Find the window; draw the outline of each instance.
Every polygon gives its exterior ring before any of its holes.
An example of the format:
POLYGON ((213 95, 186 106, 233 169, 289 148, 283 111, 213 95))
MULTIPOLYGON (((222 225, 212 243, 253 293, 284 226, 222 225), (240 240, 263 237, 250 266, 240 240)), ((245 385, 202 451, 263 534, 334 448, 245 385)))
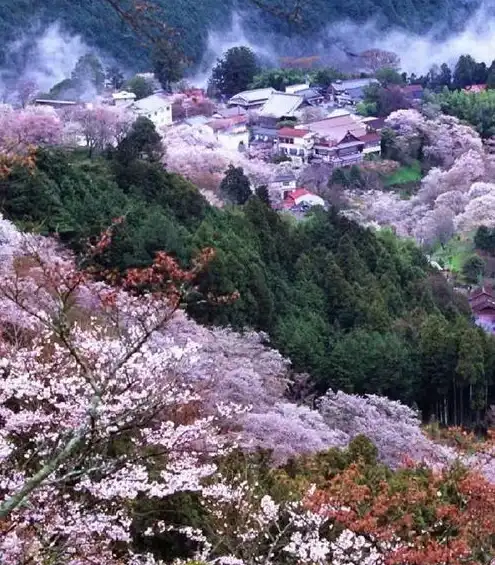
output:
POLYGON ((282 184, 284 186, 289 186, 290 184, 290 182, 288 181, 283 181, 282 184))

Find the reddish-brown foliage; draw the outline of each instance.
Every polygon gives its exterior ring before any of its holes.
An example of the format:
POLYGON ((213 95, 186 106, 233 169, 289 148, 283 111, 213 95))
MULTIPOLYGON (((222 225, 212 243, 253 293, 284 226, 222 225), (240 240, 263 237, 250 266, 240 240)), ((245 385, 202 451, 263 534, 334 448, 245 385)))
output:
POLYGON ((495 487, 486 481, 482 476, 472 472, 451 471, 442 473, 435 473, 417 468, 400 471, 387 479, 371 480, 360 464, 354 464, 334 477, 324 489, 318 490, 306 501, 310 508, 326 515, 342 526, 376 541, 396 543, 385 554, 388 565, 435 565, 441 563, 456 565, 482 562, 493 554, 495 539, 495 487))

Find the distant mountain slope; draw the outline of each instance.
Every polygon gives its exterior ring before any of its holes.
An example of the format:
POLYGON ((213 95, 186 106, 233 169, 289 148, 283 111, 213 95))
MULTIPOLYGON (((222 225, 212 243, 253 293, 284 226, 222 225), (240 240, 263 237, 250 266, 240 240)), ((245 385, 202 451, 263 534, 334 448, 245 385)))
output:
MULTIPOLYGON (((229 25, 233 9, 241 10, 250 36, 262 35, 265 42, 269 33, 301 35, 314 46, 316 35, 333 23, 345 20, 361 23, 373 19, 380 26, 399 26, 417 33, 424 32, 439 24, 444 29, 457 29, 479 6, 480 0, 371 0, 313 0, 305 5, 302 16, 302 26, 289 28, 286 22, 264 14, 261 18, 259 11, 250 5, 249 0, 239 3, 234 0, 156 0, 163 8, 169 23, 181 30, 181 35, 185 51, 192 61, 199 61, 204 51, 209 30, 229 25)), ((81 35, 89 45, 97 47, 131 69, 145 66, 146 52, 129 30, 101 0, 8 0, 0 0, 0 39, 3 44, 19 38, 19 30, 29 31, 31 26, 38 26, 59 21, 70 31, 81 35)), ((267 0, 267 2, 280 4, 280 0, 267 0)))

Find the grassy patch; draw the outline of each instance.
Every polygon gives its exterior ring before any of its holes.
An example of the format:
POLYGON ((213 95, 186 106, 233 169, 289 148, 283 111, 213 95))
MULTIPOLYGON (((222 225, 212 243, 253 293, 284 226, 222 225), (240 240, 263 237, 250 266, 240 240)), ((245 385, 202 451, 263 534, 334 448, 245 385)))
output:
POLYGON ((474 251, 474 247, 472 233, 463 237, 456 235, 445 245, 438 248, 433 255, 432 259, 451 271, 456 273, 460 273, 463 265, 466 260, 474 251))
POLYGON ((422 177, 421 170, 421 166, 419 162, 420 161, 416 161, 409 166, 403 166, 398 169, 391 174, 384 177, 383 182, 385 187, 391 187, 398 186, 411 183, 416 183, 420 181, 422 177))

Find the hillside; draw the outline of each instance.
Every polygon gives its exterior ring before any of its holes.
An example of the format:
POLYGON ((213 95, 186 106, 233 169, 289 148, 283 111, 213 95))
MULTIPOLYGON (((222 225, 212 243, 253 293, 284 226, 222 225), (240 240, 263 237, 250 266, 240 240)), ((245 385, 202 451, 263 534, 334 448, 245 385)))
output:
MULTIPOLYGON (((36 171, 17 168, 2 184, 2 213, 21 227, 58 235, 77 252, 83 243, 107 227, 113 218, 125 214, 125 223, 116 229, 113 245, 98 262, 106 268, 121 270, 150 264, 155 252, 165 248, 186 266, 201 248, 215 248, 216 256, 198 281, 197 292, 188 303, 188 312, 202 324, 267 331, 274 346, 291 359, 297 371, 310 373, 310 388, 323 393, 333 387, 348 392, 382 394, 420 407, 425 417, 437 411, 440 401, 450 407, 444 415, 451 422, 470 418, 469 411, 456 415, 455 399, 469 390, 460 383, 452 383, 452 374, 464 355, 462 345, 468 339, 485 352, 483 387, 488 385, 495 370, 491 351, 492 341, 470 325, 466 300, 454 293, 440 274, 435 274, 420 251, 411 241, 400 240, 387 231, 373 233, 334 213, 319 211, 303 222, 294 222, 269 209, 259 198, 252 198, 243 207, 210 208, 194 186, 179 176, 162 170, 160 165, 136 159, 123 163, 118 152, 109 158, 88 159, 80 153, 40 152, 36 171), (203 297, 228 295, 239 293, 234 303, 211 303, 203 297)), ((494 395, 490 387, 488 404, 494 395)))
MULTIPOLYGON (((315 0, 304 4, 300 24, 290 27, 282 20, 260 12, 248 4, 236 5, 235 0, 204 0, 197 2, 190 0, 182 0, 172 3, 167 0, 156 0, 162 7, 169 23, 179 30, 184 50, 193 63, 200 60, 204 52, 209 30, 229 27, 233 8, 240 8, 248 39, 255 40, 261 37, 266 41, 266 34, 278 33, 282 36, 292 35, 290 44, 294 46, 294 36, 301 38, 296 44, 299 51, 314 51, 315 33, 325 49, 333 43, 333 36, 325 31, 332 24, 345 20, 362 23, 372 19, 381 27, 396 26, 418 33, 424 33, 441 22, 443 31, 457 29, 478 6, 477 2, 465 0, 456 3, 454 9, 450 0, 410 0, 406 2, 391 0, 350 0, 346 2, 315 0), (305 45, 309 38, 312 45, 305 45)), ((146 52, 139 42, 103 1, 85 2, 73 2, 69 0, 19 0, 14 3, 8 0, 0 0, 0 37, 3 43, 19 39, 19 28, 30 34, 30 25, 41 27, 59 20, 69 32, 80 34, 85 42, 117 60, 121 65, 134 69, 146 64, 146 52)), ((343 40, 350 49, 353 45, 353 39, 344 35, 343 40)), ((267 0, 267 5, 280 6, 278 0, 267 0)), ((288 41, 282 49, 287 50, 291 49, 288 41)))

